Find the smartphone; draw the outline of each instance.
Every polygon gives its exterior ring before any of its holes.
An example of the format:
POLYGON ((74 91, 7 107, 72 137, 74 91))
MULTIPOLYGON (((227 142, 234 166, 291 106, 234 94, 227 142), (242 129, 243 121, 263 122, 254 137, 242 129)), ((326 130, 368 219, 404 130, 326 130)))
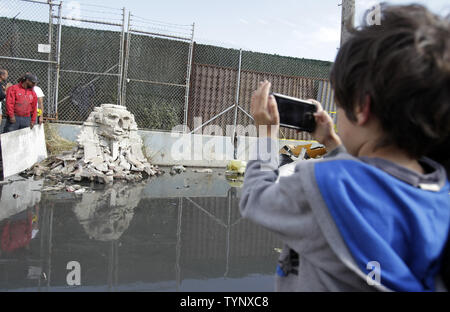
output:
POLYGON ((316 124, 314 116, 314 113, 317 112, 317 105, 311 102, 304 100, 280 94, 276 93, 271 93, 275 98, 277 103, 280 119, 280 126, 295 129, 301 131, 312 132, 315 130, 316 124))

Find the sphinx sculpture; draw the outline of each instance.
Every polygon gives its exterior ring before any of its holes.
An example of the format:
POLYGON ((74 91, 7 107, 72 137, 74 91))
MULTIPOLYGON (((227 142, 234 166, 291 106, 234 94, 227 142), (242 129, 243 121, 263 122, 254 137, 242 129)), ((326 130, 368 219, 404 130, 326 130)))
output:
POLYGON ((37 176, 45 174, 69 177, 76 181, 88 180, 108 184, 112 183, 116 180, 125 180, 129 182, 138 182, 147 177, 161 174, 160 169, 156 166, 151 165, 144 156, 142 151, 143 143, 137 132, 137 125, 133 115, 123 106, 103 103, 100 107, 96 107, 83 124, 82 128, 77 140, 77 146, 70 151, 49 159, 33 167, 31 171, 37 176))

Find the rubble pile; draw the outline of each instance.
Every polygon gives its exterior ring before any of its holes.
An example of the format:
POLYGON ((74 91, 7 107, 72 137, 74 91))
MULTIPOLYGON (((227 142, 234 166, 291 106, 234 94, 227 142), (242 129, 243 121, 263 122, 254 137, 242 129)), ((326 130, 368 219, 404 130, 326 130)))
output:
POLYGON ((27 173, 28 175, 45 176, 53 180, 58 180, 70 178, 77 182, 86 180, 100 183, 109 184, 117 180, 121 180, 129 182, 137 182, 149 177, 164 173, 156 166, 151 165, 144 156, 142 150, 142 140, 137 132, 137 125, 132 114, 122 106, 110 104, 103 104, 92 112, 84 123, 80 134, 77 140, 77 146, 70 151, 49 158, 31 168, 27 173))

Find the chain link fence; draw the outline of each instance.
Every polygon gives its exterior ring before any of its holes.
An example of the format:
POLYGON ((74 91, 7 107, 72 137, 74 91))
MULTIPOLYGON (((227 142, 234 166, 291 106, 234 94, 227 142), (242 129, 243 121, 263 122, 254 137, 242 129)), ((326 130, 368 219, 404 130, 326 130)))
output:
POLYGON ((124 55, 125 15, 125 9, 114 9, 95 5, 85 4, 81 7, 74 2, 62 5, 60 14, 53 16, 54 21, 59 27, 60 35, 60 63, 57 105, 58 119, 63 121, 82 122, 86 120, 93 108, 105 103, 121 105, 122 63, 124 55))
MULTIPOLYGON (((53 96, 52 92, 54 88, 53 82, 56 71, 56 61, 50 47, 55 46, 55 36, 53 36, 53 27, 49 22, 49 17, 52 13, 54 6, 49 4, 34 1, 4 0, 0 0, 0 28, 2 32, 0 39, 0 68, 8 70, 9 76, 8 83, 16 84, 18 79, 27 72, 33 73, 39 78, 38 85, 43 91, 46 96, 44 101, 47 108, 53 108, 53 96)), ((46 113, 47 116, 52 116, 54 109, 49 109, 46 113)), ((5 105, 2 106, 2 113, 5 117, 5 105)))
MULTIPOLYGON (((124 105, 134 114, 139 128, 168 131, 179 125, 185 125, 185 132, 232 136, 237 135, 256 135, 248 132, 248 126, 253 124, 250 112, 250 99, 259 82, 266 79, 272 82, 272 91, 305 99, 315 99, 321 102, 325 110, 335 116, 334 96, 328 78, 332 63, 328 62, 281 56, 195 43, 194 38, 194 25, 180 25, 146 19, 126 12, 125 8, 117 9, 87 4, 80 6, 75 1, 66 4, 28 0, 0 0, 0 25, 4 31, 0 43, 0 66, 9 70, 11 79, 15 80, 25 72, 30 71, 38 75, 41 87, 46 95, 45 116, 55 118, 59 121, 82 123, 95 106, 105 103, 124 105)), ((280 137, 288 139, 310 139, 310 135, 281 127, 280 137)))
POLYGON ((125 58, 125 77, 123 91, 123 101, 127 107, 134 115, 139 127, 148 129, 169 130, 178 125, 186 124, 186 107, 188 99, 192 49, 192 41, 194 33, 194 25, 182 25, 165 23, 146 19, 130 14, 128 22, 127 41, 127 52, 125 58))

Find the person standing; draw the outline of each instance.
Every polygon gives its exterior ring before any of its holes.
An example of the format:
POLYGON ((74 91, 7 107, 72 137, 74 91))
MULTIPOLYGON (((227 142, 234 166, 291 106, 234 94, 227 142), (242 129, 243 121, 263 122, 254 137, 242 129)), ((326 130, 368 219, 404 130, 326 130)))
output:
POLYGON ((37 116, 36 123, 41 124, 43 123, 44 104, 44 98, 45 96, 42 90, 39 86, 36 85, 33 89, 36 94, 37 98, 37 116))
MULTIPOLYGON (((36 123, 42 124, 43 120, 43 109, 44 111, 43 103, 45 95, 44 94, 42 90, 39 86, 35 85, 32 90, 36 93, 37 97, 37 114, 36 123)), ((23 81, 24 81, 25 75, 31 74, 32 73, 28 72, 19 78, 17 82, 20 83, 23 81)))
POLYGON ((37 77, 30 73, 26 73, 19 83, 8 88, 6 96, 6 109, 7 121, 5 126, 4 133, 13 131, 28 127, 28 126, 32 129, 35 123, 37 114, 37 96, 33 89, 37 82, 37 77))
POLYGON ((7 83, 8 75, 8 71, 5 69, 0 68, 0 122, 1 124, 2 116, 2 104, 6 97, 6 93, 8 88, 13 85, 11 83, 7 83))

